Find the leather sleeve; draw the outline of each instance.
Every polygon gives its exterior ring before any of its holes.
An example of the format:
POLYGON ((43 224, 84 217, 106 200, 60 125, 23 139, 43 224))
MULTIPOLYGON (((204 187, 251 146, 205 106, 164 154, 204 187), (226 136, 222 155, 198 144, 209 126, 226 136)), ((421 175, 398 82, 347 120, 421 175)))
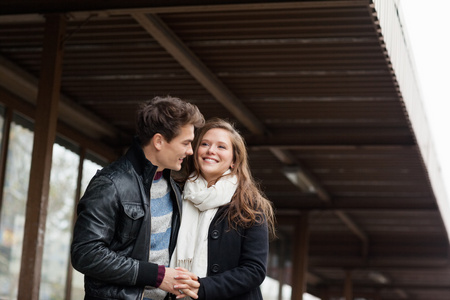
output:
POLYGON ((106 176, 95 176, 78 205, 78 217, 75 225, 71 253, 72 263, 75 269, 89 276, 105 282, 113 283, 119 285, 150 285, 156 283, 157 273, 157 265, 130 258, 127 252, 129 248, 127 239, 132 241, 134 233, 126 222, 132 223, 137 221, 143 214, 136 205, 129 204, 125 210, 118 194, 118 188, 112 180, 106 176))

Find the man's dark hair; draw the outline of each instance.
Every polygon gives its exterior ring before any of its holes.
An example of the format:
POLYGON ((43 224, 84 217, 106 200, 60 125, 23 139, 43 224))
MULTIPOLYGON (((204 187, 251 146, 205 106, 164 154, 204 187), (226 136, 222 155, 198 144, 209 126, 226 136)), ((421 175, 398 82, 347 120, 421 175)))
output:
POLYGON ((200 128, 204 125, 205 121, 203 116, 195 105, 184 101, 176 97, 167 96, 162 98, 158 96, 142 104, 141 104, 137 112, 137 120, 136 124, 137 128, 137 134, 143 146, 147 145, 156 133, 160 134, 169 142, 180 133, 181 127, 191 124, 196 128, 200 128))

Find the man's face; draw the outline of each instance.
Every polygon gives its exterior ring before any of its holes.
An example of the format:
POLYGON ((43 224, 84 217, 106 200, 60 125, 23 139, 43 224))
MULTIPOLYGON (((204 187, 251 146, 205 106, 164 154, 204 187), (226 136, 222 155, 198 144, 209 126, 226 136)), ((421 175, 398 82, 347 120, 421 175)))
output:
POLYGON ((181 169, 181 165, 185 157, 193 154, 192 146, 191 144, 194 138, 194 127, 191 123, 182 127, 181 128, 180 133, 169 142, 168 142, 163 138, 161 145, 161 149, 158 154, 158 171, 162 171, 164 169, 169 169, 177 171, 181 169))

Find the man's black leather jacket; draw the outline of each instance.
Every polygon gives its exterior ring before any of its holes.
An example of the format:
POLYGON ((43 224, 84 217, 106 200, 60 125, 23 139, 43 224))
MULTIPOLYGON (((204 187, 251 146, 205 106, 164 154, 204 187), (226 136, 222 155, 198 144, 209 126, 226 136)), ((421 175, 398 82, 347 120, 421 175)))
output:
MULTIPOLYGON (((148 262, 149 255, 151 224, 150 203, 150 189, 157 167, 153 165, 147 160, 136 138, 133 145, 123 157, 98 172, 92 179, 77 208, 78 217, 75 225, 71 253, 73 267, 85 275, 85 299, 141 299, 144 286, 155 286, 158 272, 158 265, 148 262)), ((181 198, 180 189, 170 176, 170 170, 164 170, 163 175, 169 182, 172 190, 173 208, 172 230, 169 250, 170 256, 174 249, 180 223, 181 198)))

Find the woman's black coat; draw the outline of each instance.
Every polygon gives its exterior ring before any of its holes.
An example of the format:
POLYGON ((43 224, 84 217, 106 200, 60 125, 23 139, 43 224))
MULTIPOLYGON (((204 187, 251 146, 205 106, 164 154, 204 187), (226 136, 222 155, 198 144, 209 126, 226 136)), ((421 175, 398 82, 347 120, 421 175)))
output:
POLYGON ((265 279, 269 245, 268 244, 268 229, 266 223, 257 225, 247 229, 240 228, 237 230, 229 229, 227 217, 221 218, 227 207, 226 206, 219 209, 211 223, 208 235, 208 260, 207 277, 200 278, 199 300, 205 300, 232 299, 236 300, 243 299, 249 300, 254 299, 263 299, 260 290, 259 286, 265 279))

